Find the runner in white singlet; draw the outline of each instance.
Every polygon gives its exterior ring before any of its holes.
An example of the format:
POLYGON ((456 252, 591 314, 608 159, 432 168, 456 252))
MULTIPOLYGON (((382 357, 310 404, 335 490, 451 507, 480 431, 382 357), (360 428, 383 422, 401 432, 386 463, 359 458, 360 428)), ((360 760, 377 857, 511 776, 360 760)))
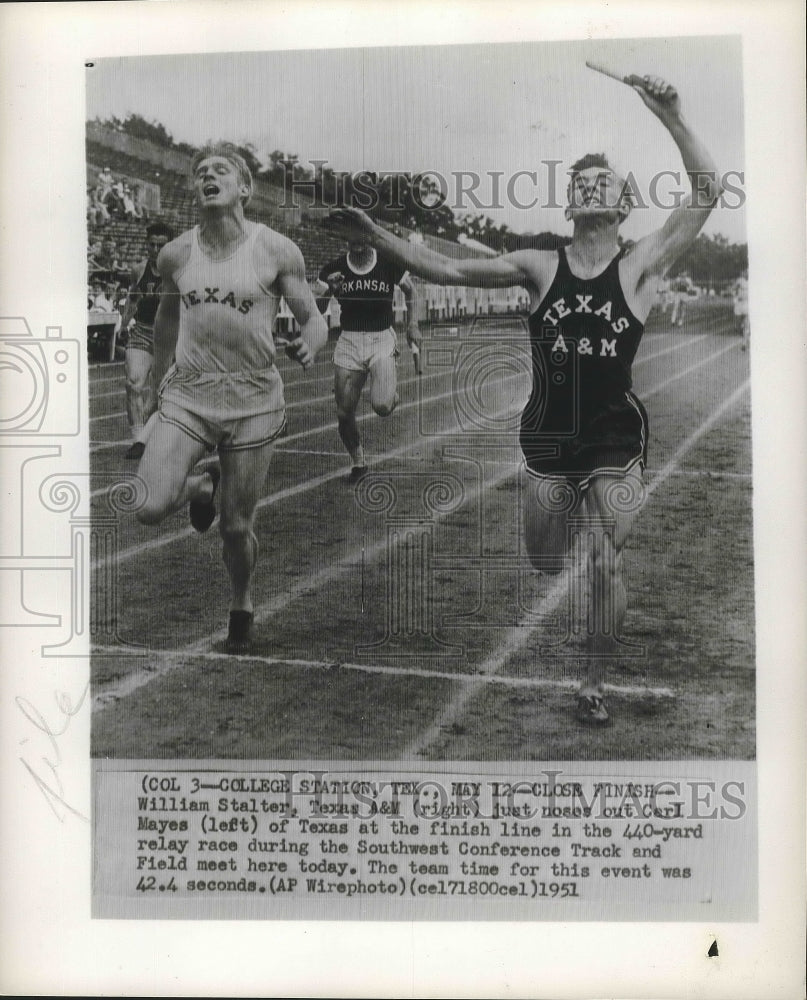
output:
POLYGON ((197 531, 207 531, 217 514, 214 499, 221 480, 220 532, 223 540, 223 557, 231 582, 232 593, 227 651, 246 651, 252 642, 253 610, 250 587, 259 549, 253 527, 256 505, 263 491, 274 442, 285 424, 282 381, 276 367, 272 329, 282 295, 300 326, 300 335, 287 343, 286 353, 308 369, 328 335, 306 280, 303 257, 296 245, 273 230, 245 219, 243 210, 252 193, 252 178, 246 163, 233 147, 222 143, 203 148, 191 163, 193 186, 201 223, 163 248, 156 263, 162 281, 160 302, 155 321, 155 372, 160 383, 158 420, 148 440, 138 473, 146 485, 146 498, 137 515, 142 524, 156 524, 189 501, 191 522, 197 531), (213 464, 200 473, 192 472, 199 459, 217 449, 221 466, 213 464))

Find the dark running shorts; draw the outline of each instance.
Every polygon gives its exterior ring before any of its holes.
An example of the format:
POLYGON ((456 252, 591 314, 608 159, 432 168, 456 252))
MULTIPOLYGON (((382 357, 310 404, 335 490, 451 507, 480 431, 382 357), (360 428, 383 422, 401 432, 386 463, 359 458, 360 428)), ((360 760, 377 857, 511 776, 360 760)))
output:
POLYGON ((646 411, 636 396, 628 391, 623 398, 601 409, 585 422, 580 434, 574 437, 553 438, 533 433, 522 426, 520 441, 528 473, 536 477, 558 477, 574 482, 580 489, 588 487, 591 478, 596 475, 618 475, 626 473, 636 466, 643 470, 646 464, 649 427, 646 411))
POLYGON ((136 321, 128 333, 127 349, 133 348, 154 354, 154 328, 136 321))

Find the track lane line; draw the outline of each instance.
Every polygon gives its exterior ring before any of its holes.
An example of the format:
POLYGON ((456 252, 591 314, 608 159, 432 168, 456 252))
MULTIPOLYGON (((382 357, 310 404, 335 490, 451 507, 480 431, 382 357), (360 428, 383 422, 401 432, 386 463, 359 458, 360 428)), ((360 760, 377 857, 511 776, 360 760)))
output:
MULTIPOLYGON (((354 565, 363 558, 372 560, 386 548, 386 540, 381 540, 369 549, 358 547, 341 561, 302 580, 282 595, 255 609, 255 623, 259 624, 282 610, 304 594, 329 583, 349 567, 354 565)), ((681 445, 659 473, 657 478, 648 488, 648 497, 670 475, 682 458, 719 417, 749 385, 747 380, 681 445)), ((469 493, 463 505, 497 485, 518 474, 520 467, 508 463, 505 470, 469 493)), ((180 652, 184 654, 198 654, 208 652, 211 643, 223 640, 228 632, 223 628, 184 647, 180 652)), ((540 609, 544 613, 553 610, 566 594, 566 588, 571 581, 571 573, 568 580, 563 575, 543 601, 552 601, 552 605, 540 609)), ((523 645, 525 630, 530 635, 532 630, 523 626, 517 626, 507 632, 510 645, 517 639, 523 645)), ((160 675, 158 670, 144 674, 134 690, 160 675)), ((678 374, 655 387, 654 392, 662 391, 672 381, 682 375, 678 374)), ((441 521, 446 515, 437 514, 434 520, 441 521)), ((183 534, 194 534, 193 529, 187 529, 183 534)), ((533 617, 534 612, 528 613, 529 619, 533 617)), ((485 663, 493 662, 490 656, 485 663)), ((498 669, 505 664, 503 659, 498 669)))
MULTIPOLYGON (((579 576, 582 567, 573 565, 563 572, 548 593, 529 611, 520 624, 509 629, 499 648, 488 656, 480 667, 479 673, 487 677, 497 673, 505 666, 513 654, 521 650, 540 628, 529 624, 537 615, 544 616, 554 611, 567 595, 569 587, 579 576)), ((422 757, 429 747, 440 738, 445 728, 462 716, 469 703, 482 690, 482 683, 476 678, 467 683, 452 701, 442 709, 436 718, 423 733, 404 750, 400 759, 422 757)), ((749 389, 750 380, 746 380, 729 396, 684 440, 647 488, 646 501, 669 478, 684 457, 723 417, 749 389)))
MULTIPOLYGON (((213 661, 240 662, 265 667, 287 666, 305 670, 315 670, 335 675, 342 672, 355 672, 373 675, 445 680, 460 683, 479 681, 484 684, 493 684, 511 688, 546 689, 577 689, 577 682, 563 679, 531 678, 490 675, 480 679, 473 673, 460 673, 411 667, 387 666, 252 655, 229 654, 212 651, 192 654, 162 649, 146 648, 141 655, 149 657, 150 661, 160 660, 159 676, 163 677, 172 671, 200 660, 213 661)), ((125 683, 119 683, 113 691, 103 690, 93 696, 93 712, 101 711, 123 699, 152 679, 153 670, 144 670, 128 675, 125 683)), ((635 697, 674 698, 673 690, 663 687, 605 685, 609 693, 635 697)), ((121 651, 120 647, 93 646, 92 653, 102 655, 121 651)))

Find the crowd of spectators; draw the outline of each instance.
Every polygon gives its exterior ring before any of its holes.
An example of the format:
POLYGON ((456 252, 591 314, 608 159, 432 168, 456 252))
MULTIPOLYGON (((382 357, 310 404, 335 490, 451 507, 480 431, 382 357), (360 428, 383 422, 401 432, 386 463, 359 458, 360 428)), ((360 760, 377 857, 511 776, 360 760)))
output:
POLYGON ((90 243, 87 254, 88 281, 87 308, 93 311, 123 313, 127 296, 130 274, 135 262, 122 259, 115 240, 110 237, 90 243))
POLYGON ((115 178, 108 166, 99 172, 96 185, 87 188, 87 215, 89 224, 93 227, 103 227, 113 219, 124 220, 143 220, 148 218, 148 211, 145 205, 143 185, 135 181, 131 186, 126 179, 121 177, 115 178))

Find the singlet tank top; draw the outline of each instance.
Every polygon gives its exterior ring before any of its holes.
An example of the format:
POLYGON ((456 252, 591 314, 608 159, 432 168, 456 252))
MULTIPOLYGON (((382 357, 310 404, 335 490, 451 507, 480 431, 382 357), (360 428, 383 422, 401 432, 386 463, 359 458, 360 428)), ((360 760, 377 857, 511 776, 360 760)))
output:
POLYGON ((200 372, 259 370, 271 367, 275 356, 272 329, 279 298, 260 283, 254 264, 255 245, 262 226, 248 222, 248 236, 226 260, 211 260, 200 245, 198 225, 192 232, 190 257, 184 267, 174 277, 181 297, 179 331, 176 349, 176 364, 181 369, 200 372))
POLYGON ((143 266, 140 276, 135 284, 133 291, 139 296, 135 310, 134 318, 139 323, 153 327, 160 298, 161 277, 147 259, 143 266))
POLYGON ((393 298, 396 284, 406 275, 406 270, 374 250, 374 259, 371 267, 363 271, 356 270, 351 266, 348 254, 343 254, 320 268, 319 277, 321 281, 327 281, 328 276, 337 272, 343 275, 336 293, 341 311, 341 326, 344 331, 357 332, 377 332, 389 328, 393 322, 393 298))
POLYGON ((557 271, 550 287, 529 319, 533 377, 532 394, 522 417, 522 428, 539 431, 543 434, 568 433, 571 415, 575 414, 574 425, 580 427, 605 408, 623 398, 632 385, 631 369, 644 329, 627 304, 619 277, 619 264, 625 250, 619 253, 600 274, 588 279, 575 276, 570 269, 564 248, 560 248, 557 271))

